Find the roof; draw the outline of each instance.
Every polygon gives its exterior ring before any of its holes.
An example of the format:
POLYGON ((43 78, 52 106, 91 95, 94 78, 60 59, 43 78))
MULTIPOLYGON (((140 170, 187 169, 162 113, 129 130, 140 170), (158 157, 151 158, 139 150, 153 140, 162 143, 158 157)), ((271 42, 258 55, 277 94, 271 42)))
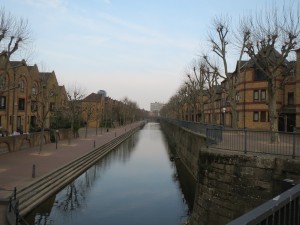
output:
POLYGON ((85 102, 101 102, 103 97, 103 95, 101 94, 92 93, 86 97, 81 101, 85 102))
POLYGON ((49 77, 53 74, 50 72, 40 72, 40 75, 43 81, 46 81, 44 82, 48 81, 49 77))
POLYGON ((12 67, 16 67, 25 66, 26 64, 25 60, 21 60, 23 61, 9 61, 9 63, 12 67))

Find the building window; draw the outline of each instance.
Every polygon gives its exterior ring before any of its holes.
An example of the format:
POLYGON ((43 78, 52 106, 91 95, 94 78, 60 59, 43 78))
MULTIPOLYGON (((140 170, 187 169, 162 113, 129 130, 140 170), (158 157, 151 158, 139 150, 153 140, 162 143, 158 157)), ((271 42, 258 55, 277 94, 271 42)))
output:
POLYGON ((38 108, 37 102, 36 101, 32 101, 31 104, 31 110, 32 112, 36 112, 38 108))
POLYGON ((294 105, 294 92, 288 92, 288 105, 294 105))
POLYGON ((260 97, 261 101, 265 101, 266 99, 266 90, 261 90, 261 97, 260 95, 261 99, 260 97))
POLYGON ((52 102, 50 102, 49 109, 52 113, 55 109, 55 104, 52 102))
POLYGON ((35 84, 32 88, 32 95, 36 95, 36 87, 35 84))
POLYGON ((267 115, 266 111, 262 111, 260 114, 260 121, 262 122, 266 122, 266 115, 267 115))
POLYGON ((24 110, 25 108, 25 99, 21 98, 20 98, 18 102, 18 110, 24 110))
POLYGON ((239 102, 240 98, 239 93, 239 92, 236 93, 236 97, 234 98, 236 98, 236 102, 239 102))
POLYGON ((20 92, 24 92, 24 80, 20 80, 19 84, 20 92))
POLYGON ((253 120, 254 122, 258 122, 259 120, 259 112, 253 112, 253 120))
POLYGON ((0 90, 2 90, 2 91, 6 89, 6 78, 3 74, 0 78, 0 90))
POLYGON ((256 81, 262 81, 266 80, 267 77, 265 72, 259 69, 256 69, 254 75, 253 80, 256 81))
POLYGON ((253 93, 253 100, 255 101, 259 101, 259 90, 254 90, 253 93))
POLYGON ((6 109, 6 96, 1 96, 0 99, 0 109, 6 109))

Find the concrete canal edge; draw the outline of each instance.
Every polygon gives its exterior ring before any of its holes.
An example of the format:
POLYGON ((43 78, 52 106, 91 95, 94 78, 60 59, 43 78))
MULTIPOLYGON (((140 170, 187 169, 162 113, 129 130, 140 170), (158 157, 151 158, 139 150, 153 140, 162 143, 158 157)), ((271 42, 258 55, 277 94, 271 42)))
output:
POLYGON ((284 180, 288 179, 300 181, 300 160, 274 155, 262 155, 244 154, 244 152, 235 152, 215 149, 211 147, 206 146, 206 137, 198 134, 186 129, 167 123, 161 123, 162 129, 171 147, 175 153, 175 157, 179 159, 196 179, 196 192, 190 219, 190 225, 196 225, 213 224, 218 225, 225 224, 240 216, 272 198, 285 190, 284 180))
MULTIPOLYGON (((37 180, 33 182, 27 186, 17 191, 16 200, 12 202, 17 205, 18 209, 17 211, 20 216, 23 217, 44 201, 51 196, 57 192, 75 179, 86 170, 103 157, 139 130, 144 126, 144 122, 141 125, 115 138, 111 141, 101 146, 94 149, 90 152, 80 157, 49 173, 43 176, 37 180)), ((7 222, 16 221, 16 214, 7 210, 7 222)))

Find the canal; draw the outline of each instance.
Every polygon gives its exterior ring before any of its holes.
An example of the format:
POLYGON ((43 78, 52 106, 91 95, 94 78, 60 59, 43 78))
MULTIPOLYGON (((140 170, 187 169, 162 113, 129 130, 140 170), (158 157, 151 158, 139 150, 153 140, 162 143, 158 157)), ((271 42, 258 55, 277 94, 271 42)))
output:
POLYGON ((114 150, 98 162, 58 193, 50 198, 26 216, 25 220, 31 225, 87 225, 91 224, 116 225, 153 225, 157 224, 172 225, 181 225, 187 220, 193 200, 194 190, 184 187, 191 180, 181 164, 170 161, 170 150, 158 123, 147 123, 144 128, 133 135, 114 150), (183 181, 183 179, 188 179, 188 181, 183 181))

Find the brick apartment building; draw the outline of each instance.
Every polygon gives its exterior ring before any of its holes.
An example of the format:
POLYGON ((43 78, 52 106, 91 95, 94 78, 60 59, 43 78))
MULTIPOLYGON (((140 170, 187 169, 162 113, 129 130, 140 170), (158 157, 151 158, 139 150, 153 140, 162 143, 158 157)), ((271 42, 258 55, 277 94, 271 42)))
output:
POLYGON ((38 65, 28 66, 25 61, 11 61, 6 65, 5 59, 0 60, 0 72, 1 76, 0 83, 0 123, 1 131, 10 134, 16 131, 21 132, 28 132, 33 129, 41 127, 42 119, 46 125, 43 127, 50 127, 51 123, 53 124, 53 120, 55 111, 60 105, 66 104, 67 100, 66 92, 64 86, 59 86, 56 77, 55 72, 40 72, 37 66, 38 65))
MULTIPOLYGON (((268 103, 268 85, 264 73, 260 70, 256 68, 255 64, 250 61, 242 61, 239 81, 236 86, 236 96, 235 98, 237 110, 237 127, 243 129, 243 128, 259 130, 270 130, 268 103)), ((213 87, 215 94, 213 104, 207 90, 204 91, 203 98, 203 111, 201 111, 199 96, 196 99, 196 108, 194 103, 191 104, 193 96, 187 94, 175 95, 172 102, 167 109, 164 109, 167 116, 180 119, 207 123, 221 125, 228 127, 232 127, 232 110, 226 95, 227 82, 231 82, 231 79, 235 79, 237 73, 237 69, 231 75, 229 79, 223 80, 221 84, 213 87), (188 95, 189 100, 185 100, 188 95)), ((278 127, 280 131, 288 131, 290 132, 294 130, 300 131, 300 48, 296 52, 296 62, 289 62, 293 67, 293 74, 277 93, 276 105, 278 117, 278 127)), ((283 81, 280 75, 275 82, 283 81)))
MULTIPOLYGON (((237 92, 236 99, 237 103, 238 123, 238 128, 245 128, 263 130, 268 130, 270 126, 269 122, 268 101, 267 82, 263 73, 258 69, 255 66, 251 61, 245 61, 242 63, 240 81, 236 88, 237 92)), ((278 91, 276 102, 278 117, 278 127, 280 131, 292 131, 295 129, 300 130, 300 50, 296 50, 297 58, 296 62, 288 62, 293 64, 294 70, 293 69, 294 76, 287 82, 278 91)), ((219 92, 218 104, 219 116, 219 123, 230 127, 232 122, 231 111, 231 107, 226 102, 226 96, 224 92, 219 92)), ((278 77, 277 82, 280 82, 282 78, 278 77)), ((223 85, 227 82, 226 80, 221 84, 223 85)), ((234 78, 236 71, 232 75, 234 78)))

